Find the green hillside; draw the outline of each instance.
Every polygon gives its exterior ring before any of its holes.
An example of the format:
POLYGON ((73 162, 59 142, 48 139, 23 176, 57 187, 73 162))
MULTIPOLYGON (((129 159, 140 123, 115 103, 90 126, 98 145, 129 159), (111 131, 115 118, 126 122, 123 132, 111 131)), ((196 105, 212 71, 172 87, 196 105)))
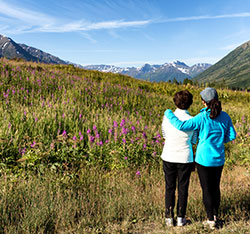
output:
POLYGON ((218 62, 193 79, 201 83, 210 83, 223 85, 232 88, 237 88, 250 89, 250 40, 235 49, 222 59, 218 62))
MULTIPOLYGON (((176 228, 170 229, 164 225, 164 195, 165 183, 162 168, 161 154, 164 142, 161 132, 161 125, 164 112, 167 108, 174 109, 173 96, 177 91, 187 89, 194 95, 194 101, 189 111, 194 116, 203 108, 199 93, 205 87, 172 84, 167 82, 152 83, 121 75, 80 69, 70 65, 49 65, 29 62, 13 61, 1 58, 0 63, 0 210, 0 233, 101 233, 105 234, 126 233, 179 233, 180 229, 176 228)), ((235 91, 224 89, 218 89, 219 97, 222 103, 222 107, 231 117, 237 132, 237 138, 226 145, 226 160, 221 183, 221 198, 220 217, 223 221, 219 233, 247 233, 249 229, 249 170, 250 154, 249 150, 250 140, 250 115, 249 111, 250 93, 245 91, 235 91)), ((187 212, 187 216, 192 224, 182 227, 181 233, 207 233, 211 232, 201 224, 206 217, 202 199, 201 190, 197 173, 193 171, 191 176, 187 212)))

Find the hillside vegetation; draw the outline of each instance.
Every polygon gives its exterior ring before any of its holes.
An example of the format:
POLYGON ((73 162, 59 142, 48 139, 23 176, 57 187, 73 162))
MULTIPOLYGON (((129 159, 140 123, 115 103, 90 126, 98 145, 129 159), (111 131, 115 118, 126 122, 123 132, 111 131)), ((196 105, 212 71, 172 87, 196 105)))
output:
MULTIPOLYGON (((0 170, 1 176, 0 209, 2 214, 0 218, 0 233, 156 233, 166 232, 166 228, 163 224, 164 206, 164 183, 160 156, 164 142, 161 133, 161 123, 165 109, 174 107, 172 99, 175 92, 187 88, 194 96, 194 102, 190 109, 191 114, 196 115, 202 107, 199 94, 203 87, 165 83, 153 83, 137 80, 127 76, 80 69, 70 65, 49 65, 0 59, 0 125, 0 170)), ((218 91, 224 109, 231 116, 237 132, 237 139, 226 146, 226 168, 224 173, 222 206, 221 210, 225 225, 220 231, 239 230, 243 232, 248 229, 249 213, 249 173, 247 168, 249 164, 250 128, 250 116, 249 111, 250 93, 222 89, 218 91)), ((188 215, 194 224, 183 229, 183 233, 197 232, 202 234, 206 231, 199 221, 205 217, 197 175, 194 171, 192 177, 188 215)), ((174 228, 168 232, 176 233, 174 228)))
POLYGON ((250 89, 250 40, 235 49, 222 59, 218 62, 194 78, 194 80, 200 83, 204 83, 219 84, 223 85, 227 87, 238 89, 250 89))

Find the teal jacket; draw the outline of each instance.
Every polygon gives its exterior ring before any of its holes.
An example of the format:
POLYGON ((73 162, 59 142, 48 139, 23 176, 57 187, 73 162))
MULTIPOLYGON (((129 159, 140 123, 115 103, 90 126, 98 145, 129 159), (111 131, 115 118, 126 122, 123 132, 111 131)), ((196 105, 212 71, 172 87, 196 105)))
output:
POLYGON ((196 153, 195 160, 198 164, 208 167, 215 167, 224 165, 225 159, 225 151, 224 144, 235 139, 236 137, 236 132, 233 125, 230 117, 227 113, 222 111, 214 120, 209 117, 210 112, 207 108, 203 108, 200 113, 191 119, 185 121, 181 121, 175 116, 171 110, 166 110, 164 114, 169 119, 170 123, 178 129, 184 131, 197 130, 199 134, 199 141, 197 147, 196 153))

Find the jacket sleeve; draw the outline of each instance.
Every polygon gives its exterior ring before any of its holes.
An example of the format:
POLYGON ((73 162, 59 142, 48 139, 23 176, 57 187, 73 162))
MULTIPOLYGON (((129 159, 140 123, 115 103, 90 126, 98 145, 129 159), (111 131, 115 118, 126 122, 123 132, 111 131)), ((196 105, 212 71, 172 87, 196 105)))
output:
POLYGON ((166 110, 164 114, 169 120, 172 125, 179 130, 186 131, 195 130, 199 130, 199 127, 201 123, 201 118, 200 114, 199 114, 192 118, 188 120, 182 121, 177 118, 169 108, 168 110, 166 110))
POLYGON ((194 130, 193 133, 191 140, 191 142, 193 145, 196 144, 198 137, 198 130, 194 130))
POLYGON ((229 122, 227 130, 224 137, 224 143, 230 142, 231 141, 235 139, 237 134, 233 125, 232 122, 231 118, 229 116, 229 122))

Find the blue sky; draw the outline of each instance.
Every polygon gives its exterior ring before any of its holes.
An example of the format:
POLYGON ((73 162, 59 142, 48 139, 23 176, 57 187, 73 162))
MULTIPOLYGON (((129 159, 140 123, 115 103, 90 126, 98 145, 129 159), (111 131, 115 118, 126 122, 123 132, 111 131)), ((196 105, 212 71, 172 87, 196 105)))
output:
POLYGON ((119 66, 140 66, 146 63, 153 64, 161 64, 178 60, 184 62, 190 66, 196 63, 210 63, 214 64, 235 48, 245 42, 250 40, 250 0, 171 0, 52 0, 0 0, 0 34, 10 37, 17 42, 26 44, 35 47, 59 57, 65 60, 84 65, 91 64, 109 64, 119 66))

